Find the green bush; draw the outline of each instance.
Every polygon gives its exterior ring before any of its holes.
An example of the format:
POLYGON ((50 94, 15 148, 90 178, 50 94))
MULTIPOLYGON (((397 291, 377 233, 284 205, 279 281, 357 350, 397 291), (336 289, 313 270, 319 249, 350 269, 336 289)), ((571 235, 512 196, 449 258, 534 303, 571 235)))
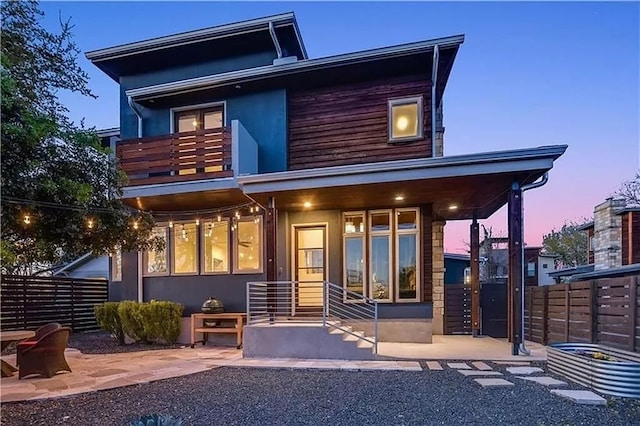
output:
POLYGON ((146 304, 133 301, 123 301, 119 303, 118 312, 122 325, 123 330, 126 335, 137 341, 145 343, 150 343, 148 336, 148 327, 145 327, 145 319, 146 315, 144 313, 146 304))
POLYGON ((106 302, 102 304, 94 306, 94 311, 98 325, 102 329, 108 332, 117 339, 118 345, 124 345, 125 342, 124 337, 125 336, 118 311, 119 302, 106 302))

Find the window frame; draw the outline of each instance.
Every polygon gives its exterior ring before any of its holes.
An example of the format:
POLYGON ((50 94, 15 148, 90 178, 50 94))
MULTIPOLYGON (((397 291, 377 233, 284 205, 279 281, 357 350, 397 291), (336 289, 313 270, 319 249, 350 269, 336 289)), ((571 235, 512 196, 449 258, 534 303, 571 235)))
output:
POLYGON ((222 126, 227 127, 227 110, 226 101, 218 101, 214 102, 184 106, 182 107, 170 108, 170 126, 169 133, 172 134, 177 133, 177 118, 181 113, 196 112, 201 123, 205 122, 202 120, 204 113, 220 109, 222 112, 222 126))
POLYGON ((262 216, 243 216, 235 220, 234 223, 237 227, 231 233, 232 237, 233 253, 233 265, 232 270, 234 275, 257 274, 262 274, 264 271, 264 228, 262 216), (259 251, 259 268, 250 270, 238 270, 238 224, 241 222, 254 222, 258 218, 258 236, 260 240, 258 245, 259 251))
POLYGON ((173 228, 168 228, 172 231, 169 232, 170 238, 168 245, 169 248, 168 253, 170 261, 170 276, 193 276, 200 275, 200 243, 199 238, 200 230, 199 232, 200 225, 196 224, 194 220, 181 221, 173 223, 173 228), (175 256, 176 252, 175 247, 175 243, 176 239, 174 233, 177 232, 177 227, 181 225, 185 225, 188 224, 193 224, 196 228, 195 232, 196 244, 196 265, 195 272, 175 272, 175 256))
POLYGON ((170 253, 171 245, 171 233, 168 224, 160 223, 153 227, 156 228, 163 228, 165 233, 165 259, 166 271, 162 272, 148 272, 148 258, 149 250, 145 250, 142 257, 143 269, 143 277, 171 276, 171 257, 170 253))
POLYGON ((199 251, 200 256, 200 267, 199 269, 200 275, 230 275, 232 270, 231 265, 232 258, 231 251, 232 250, 231 245, 231 220, 228 218, 221 218, 220 222, 213 220, 201 221, 200 230, 200 237, 201 247, 199 251), (205 271, 206 260, 205 253, 206 248, 205 245, 205 237, 204 233, 207 227, 207 223, 217 223, 221 223, 226 221, 227 227, 226 237, 227 239, 227 269, 224 271, 215 271, 209 272, 205 271))
MULTIPOLYGON (((362 295, 367 298, 369 294, 368 281, 368 257, 367 232, 368 228, 367 215, 367 211, 348 211, 342 213, 342 263, 343 287, 345 290, 352 291, 347 289, 347 281, 346 242, 347 238, 359 238, 362 243, 363 253, 362 284, 362 295), (347 216, 361 216, 363 223, 363 232, 358 231, 346 233, 346 220, 347 216)), ((350 300, 345 293, 344 299, 344 303, 353 303, 360 302, 360 300, 350 300)))
POLYGON ((367 215, 368 223, 368 248, 367 255, 368 265, 367 270, 368 274, 367 279, 370 298, 382 303, 393 303, 394 289, 394 281, 395 275, 394 266, 394 238, 393 240, 394 222, 393 213, 394 209, 383 209, 379 210, 370 210, 367 215), (379 299, 374 297, 373 282, 372 276, 373 274, 372 250, 373 246, 373 237, 387 236, 388 242, 388 265, 389 269, 388 273, 389 279, 389 297, 385 299, 379 299), (371 227, 373 222, 371 219, 374 214, 380 214, 385 212, 389 217, 389 229, 373 231, 371 227))
POLYGON ((387 119, 388 133, 388 143, 396 143, 416 141, 424 139, 424 116, 423 95, 418 95, 409 97, 397 98, 388 100, 388 115, 387 119), (394 126, 393 119, 393 108, 396 106, 410 105, 411 104, 417 104, 417 111, 418 115, 417 120, 417 135, 413 136, 397 137, 393 137, 393 130, 394 126))
POLYGON ((394 240, 395 245, 393 249, 395 257, 394 272, 394 279, 397 284, 395 287, 395 303, 416 303, 421 301, 421 289, 422 285, 420 261, 422 259, 420 250, 421 244, 420 212, 418 208, 396 208, 394 216, 394 240), (399 241, 402 235, 416 235, 416 269, 415 273, 416 285, 416 297, 409 299, 401 299, 400 294, 399 281, 400 283, 399 241), (406 211, 415 212, 416 218, 416 227, 413 229, 400 229, 398 225, 398 217, 401 212, 408 212, 406 211))

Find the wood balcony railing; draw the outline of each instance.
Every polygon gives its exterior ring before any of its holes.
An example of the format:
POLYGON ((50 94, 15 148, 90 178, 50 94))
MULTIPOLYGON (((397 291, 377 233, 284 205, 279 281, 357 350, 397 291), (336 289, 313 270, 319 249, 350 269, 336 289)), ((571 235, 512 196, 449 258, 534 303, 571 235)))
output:
POLYGON ((233 176, 231 164, 231 133, 229 128, 210 129, 159 136, 125 140, 118 142, 116 152, 121 167, 129 177, 129 186, 228 177, 233 176))

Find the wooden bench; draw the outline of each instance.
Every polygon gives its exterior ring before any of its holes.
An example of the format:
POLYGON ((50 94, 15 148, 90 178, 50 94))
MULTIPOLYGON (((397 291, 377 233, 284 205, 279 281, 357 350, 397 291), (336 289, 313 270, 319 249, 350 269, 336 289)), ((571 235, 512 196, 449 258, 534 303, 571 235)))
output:
POLYGON ((194 348, 196 343, 200 342, 204 345, 206 344, 209 333, 232 333, 236 334, 236 341, 238 350, 242 347, 242 340, 243 326, 246 319, 246 313, 225 313, 217 314, 195 313, 191 315, 191 348, 194 348), (224 326, 224 327, 217 326, 213 327, 206 327, 204 323, 205 320, 215 320, 221 322, 233 322, 235 323, 233 327, 224 326), (196 341, 196 333, 203 333, 203 340, 196 341))

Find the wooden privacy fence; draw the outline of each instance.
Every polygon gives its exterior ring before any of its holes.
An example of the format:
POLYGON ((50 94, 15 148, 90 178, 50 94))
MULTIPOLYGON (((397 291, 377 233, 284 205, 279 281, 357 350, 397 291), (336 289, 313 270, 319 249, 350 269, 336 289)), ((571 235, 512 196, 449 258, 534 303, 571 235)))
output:
POLYGON ((471 319, 471 288, 469 285, 457 284, 448 284, 444 286, 445 290, 445 307, 444 330, 444 334, 471 334, 472 330, 471 319))
POLYGON ((525 339, 544 344, 562 342, 576 342, 595 343, 626 350, 640 352, 640 276, 632 276, 571 283, 540 287, 527 288, 525 294, 525 339))
POLYGON ((108 300, 108 281, 101 279, 77 279, 73 278, 2 275, 0 286, 0 325, 2 330, 35 329, 40 326, 52 322, 58 322, 66 326, 70 326, 74 331, 94 330, 98 328, 95 317, 93 307, 108 300))

